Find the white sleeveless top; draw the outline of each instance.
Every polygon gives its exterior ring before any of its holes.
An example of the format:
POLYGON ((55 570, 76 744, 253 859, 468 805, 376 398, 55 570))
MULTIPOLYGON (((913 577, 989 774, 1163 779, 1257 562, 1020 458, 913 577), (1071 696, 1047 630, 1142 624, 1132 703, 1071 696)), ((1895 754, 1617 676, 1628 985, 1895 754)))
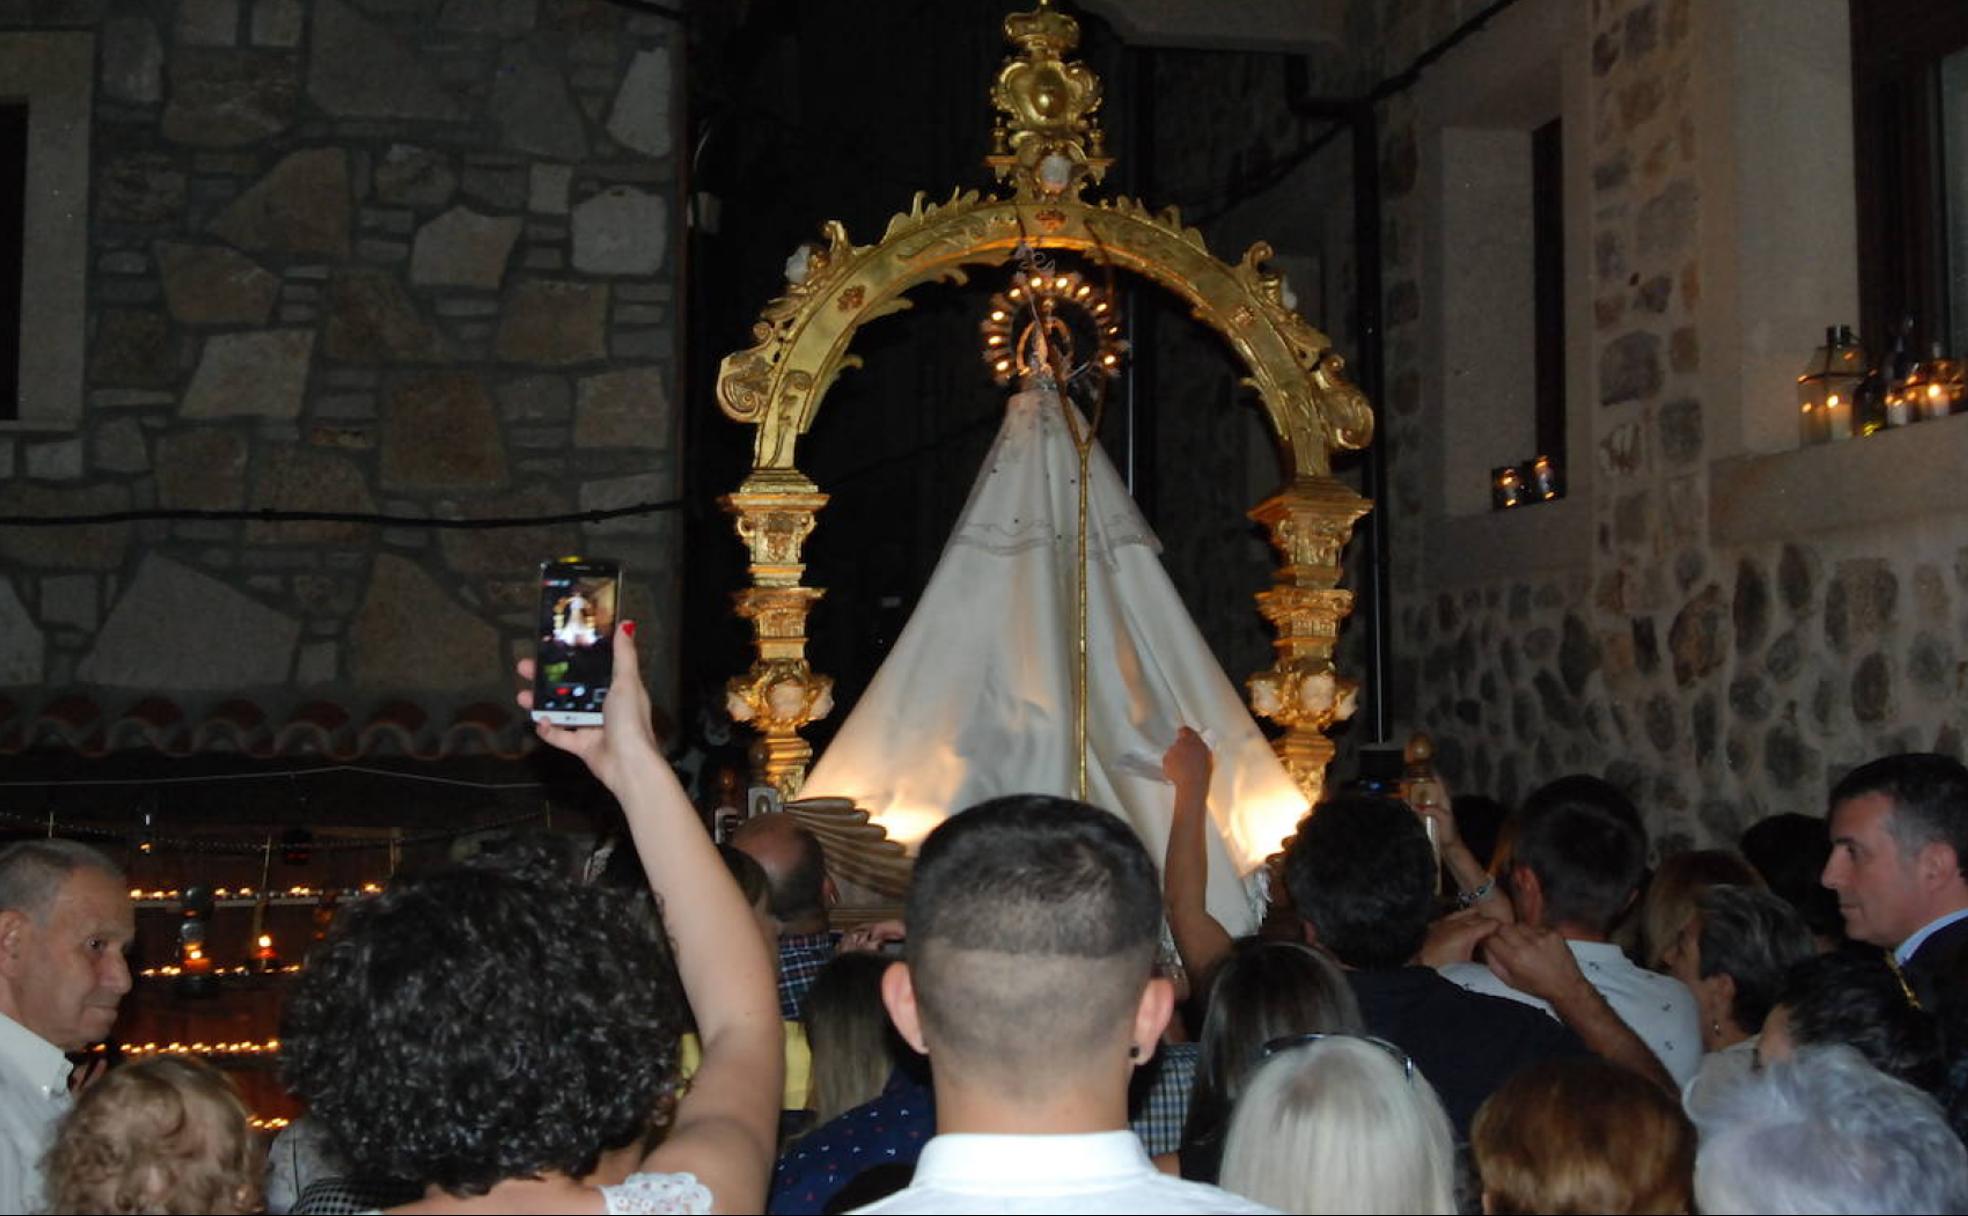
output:
MULTIPOLYGON (((694 1175, 687 1173, 635 1173, 617 1185, 600 1187, 605 1212, 619 1216, 653 1216, 657 1214, 709 1214, 712 1210, 712 1194, 694 1175)), ((384 1216, 379 1210, 372 1209, 361 1216, 384 1216)))

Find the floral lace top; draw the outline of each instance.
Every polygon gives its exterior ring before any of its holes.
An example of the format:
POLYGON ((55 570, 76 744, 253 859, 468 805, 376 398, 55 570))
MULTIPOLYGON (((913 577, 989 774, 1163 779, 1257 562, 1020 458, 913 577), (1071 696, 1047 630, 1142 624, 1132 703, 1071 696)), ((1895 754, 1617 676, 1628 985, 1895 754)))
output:
POLYGON ((625 1216, 665 1213, 708 1213, 712 1211, 712 1193, 691 1173, 635 1173, 620 1184, 601 1188, 607 1213, 625 1216))

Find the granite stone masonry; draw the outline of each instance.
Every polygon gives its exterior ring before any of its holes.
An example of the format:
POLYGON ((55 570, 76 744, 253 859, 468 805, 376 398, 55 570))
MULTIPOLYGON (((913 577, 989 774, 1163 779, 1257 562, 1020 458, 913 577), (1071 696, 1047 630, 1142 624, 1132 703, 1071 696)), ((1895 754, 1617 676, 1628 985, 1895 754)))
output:
MULTIPOLYGON (((1589 81, 1589 123, 1592 209, 1566 218, 1586 225, 1593 307, 1593 434, 1573 454, 1598 449, 1598 477, 1585 501, 1595 536, 1584 565, 1527 579, 1508 572, 1519 556, 1500 553, 1496 580, 1442 591, 1422 566, 1397 564, 1396 652, 1419 656, 1410 698, 1399 707, 1401 729, 1430 729, 1449 780, 1512 802, 1542 780, 1580 769, 1611 777, 1636 796, 1655 834, 1657 853, 1689 843, 1727 844, 1751 821, 1777 811, 1823 812, 1826 789, 1848 767, 1885 751, 1917 746, 1961 754, 1968 699, 1968 562, 1948 527, 1873 525, 1747 546, 1720 543, 1708 533, 1706 476, 1718 428, 1736 404, 1705 401, 1699 320, 1702 224, 1709 222, 1696 175, 1696 52, 1687 0, 1605 0, 1590 7, 1590 37, 1559 52, 1582 58, 1589 81), (1564 640, 1555 653, 1530 641, 1555 629, 1564 640)), ((1382 414, 1397 468, 1408 452, 1426 449, 1415 428, 1439 424, 1442 402, 1382 414)), ((1420 117, 1408 99, 1394 99, 1383 110, 1383 158, 1403 158, 1420 117)), ((1389 287, 1389 378, 1397 383, 1414 348, 1402 338, 1413 303, 1389 287)), ((1420 515, 1395 520, 1395 551, 1425 550, 1429 519, 1420 515)), ((1412 223, 1421 202, 1390 191, 1388 224, 1412 223)), ((1418 270, 1412 251, 1384 269, 1388 283, 1403 282, 1418 270)), ((1390 66, 1424 48, 1388 46, 1390 66)), ((1462 20, 1476 4, 1447 5, 1462 20)))
MULTIPOLYGON (((681 28, 616 6, 511 0, 376 3, 369 0, 103 0, 89 4, 0 5, 0 42, 47 24, 95 36, 85 394, 79 422, 67 431, 11 431, 0 445, 0 514, 65 515, 125 510, 357 512, 489 521, 667 498, 676 482, 674 266, 681 28), (630 359, 611 352, 611 294, 657 313, 616 317, 630 359)), ((628 565, 628 603, 665 616, 675 610, 680 531, 634 516, 590 539, 571 524, 455 531, 343 521, 177 520, 49 529, 0 528, 0 696, 29 706, 79 691, 117 711, 145 694, 171 698, 196 717, 230 695, 250 696, 278 716, 309 700, 339 701, 359 716, 390 700, 411 700, 440 728, 470 702, 510 703, 508 656, 529 644, 537 562, 589 546, 628 565)), ((674 699, 674 633, 642 631, 657 698, 674 699)))
MULTIPOLYGON (((1388 528, 1393 601, 1390 686, 1396 742, 1418 728, 1434 735, 1438 765, 1456 788, 1513 802, 1543 781, 1576 770, 1606 775, 1638 799, 1661 852, 1693 843, 1725 844, 1757 817, 1787 809, 1822 814, 1829 785, 1850 766, 1886 751, 1915 747, 1961 754, 1968 725, 1968 555, 1961 508, 1903 521, 1801 524, 1755 542, 1719 535, 1712 520, 1750 383, 1719 363, 1750 342, 1785 341, 1758 328, 1761 318, 1711 314, 1733 291, 1734 265, 1708 261, 1719 225, 1757 222, 1704 192, 1704 159, 1729 155, 1710 106, 1731 84, 1702 77, 1737 5, 1675 0, 1519 4, 1433 61, 1421 81, 1378 102, 1385 377, 1376 440, 1387 451, 1389 480, 1378 507, 1388 528), (1440 228, 1442 199, 1459 184, 1440 180, 1439 140, 1467 120, 1427 80, 1484 56, 1559 96, 1568 141, 1567 228, 1569 286, 1580 304, 1570 388, 1586 399, 1571 410, 1569 526, 1525 533, 1503 519, 1452 580, 1428 563, 1446 519, 1438 493, 1446 415, 1473 403, 1448 400, 1430 369, 1442 325, 1485 325, 1485 317, 1449 315, 1424 235, 1440 228), (1532 30, 1552 30, 1552 63, 1527 72, 1523 41, 1532 30), (1578 540, 1555 555, 1547 539, 1559 531, 1578 540)), ((1173 52, 1158 62, 1158 85, 1186 102, 1156 114, 1155 202, 1209 200, 1285 161, 1305 142, 1265 63, 1173 52)), ((1264 635, 1225 556, 1252 537, 1214 523, 1236 517, 1248 480, 1209 500, 1206 487, 1251 477, 1224 411, 1197 408, 1163 415, 1164 483, 1209 508, 1161 527, 1169 565, 1233 678, 1261 663, 1264 635)), ((1403 71, 1490 5, 1478 0, 1392 5, 1349 0, 1345 53, 1307 57, 1301 96, 1354 97, 1403 71)), ((1317 239, 1290 227, 1293 214, 1323 206, 1327 226, 1343 215, 1316 184, 1294 177, 1260 198, 1199 207, 1212 250, 1235 252, 1260 235, 1285 252, 1317 239)), ((1220 382, 1203 374, 1158 388, 1202 403, 1221 400, 1220 382)), ((1343 296, 1314 314, 1349 355, 1343 296)), ((1359 671, 1357 617, 1340 637, 1341 666, 1359 671)), ((1155 336, 1166 351, 1192 339, 1181 326, 1155 336)), ((1196 360, 1170 353, 1162 377, 1196 360)))

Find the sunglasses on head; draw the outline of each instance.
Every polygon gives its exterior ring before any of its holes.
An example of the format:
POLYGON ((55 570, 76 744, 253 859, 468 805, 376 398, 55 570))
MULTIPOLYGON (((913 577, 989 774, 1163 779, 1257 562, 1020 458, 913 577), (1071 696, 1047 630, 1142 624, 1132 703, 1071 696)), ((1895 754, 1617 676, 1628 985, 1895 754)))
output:
POLYGON ((1368 1043, 1384 1051, 1402 1066, 1405 1078, 1411 1083, 1415 1074, 1415 1064, 1411 1057, 1394 1043, 1376 1036, 1348 1034, 1335 1032, 1308 1032, 1273 1039, 1264 1044, 1260 1053, 1260 1060, 1300 1047, 1330 1039, 1352 1039, 1368 1043))

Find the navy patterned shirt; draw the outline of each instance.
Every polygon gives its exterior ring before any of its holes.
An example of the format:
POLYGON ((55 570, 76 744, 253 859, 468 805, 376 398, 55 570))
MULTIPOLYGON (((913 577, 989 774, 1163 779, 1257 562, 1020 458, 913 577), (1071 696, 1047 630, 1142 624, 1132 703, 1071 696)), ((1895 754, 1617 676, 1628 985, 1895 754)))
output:
POLYGON ((841 934, 835 930, 815 934, 782 934, 779 940, 779 976, 778 985, 781 1017, 789 1022, 801 1019, 805 994, 819 974, 836 955, 841 934))

